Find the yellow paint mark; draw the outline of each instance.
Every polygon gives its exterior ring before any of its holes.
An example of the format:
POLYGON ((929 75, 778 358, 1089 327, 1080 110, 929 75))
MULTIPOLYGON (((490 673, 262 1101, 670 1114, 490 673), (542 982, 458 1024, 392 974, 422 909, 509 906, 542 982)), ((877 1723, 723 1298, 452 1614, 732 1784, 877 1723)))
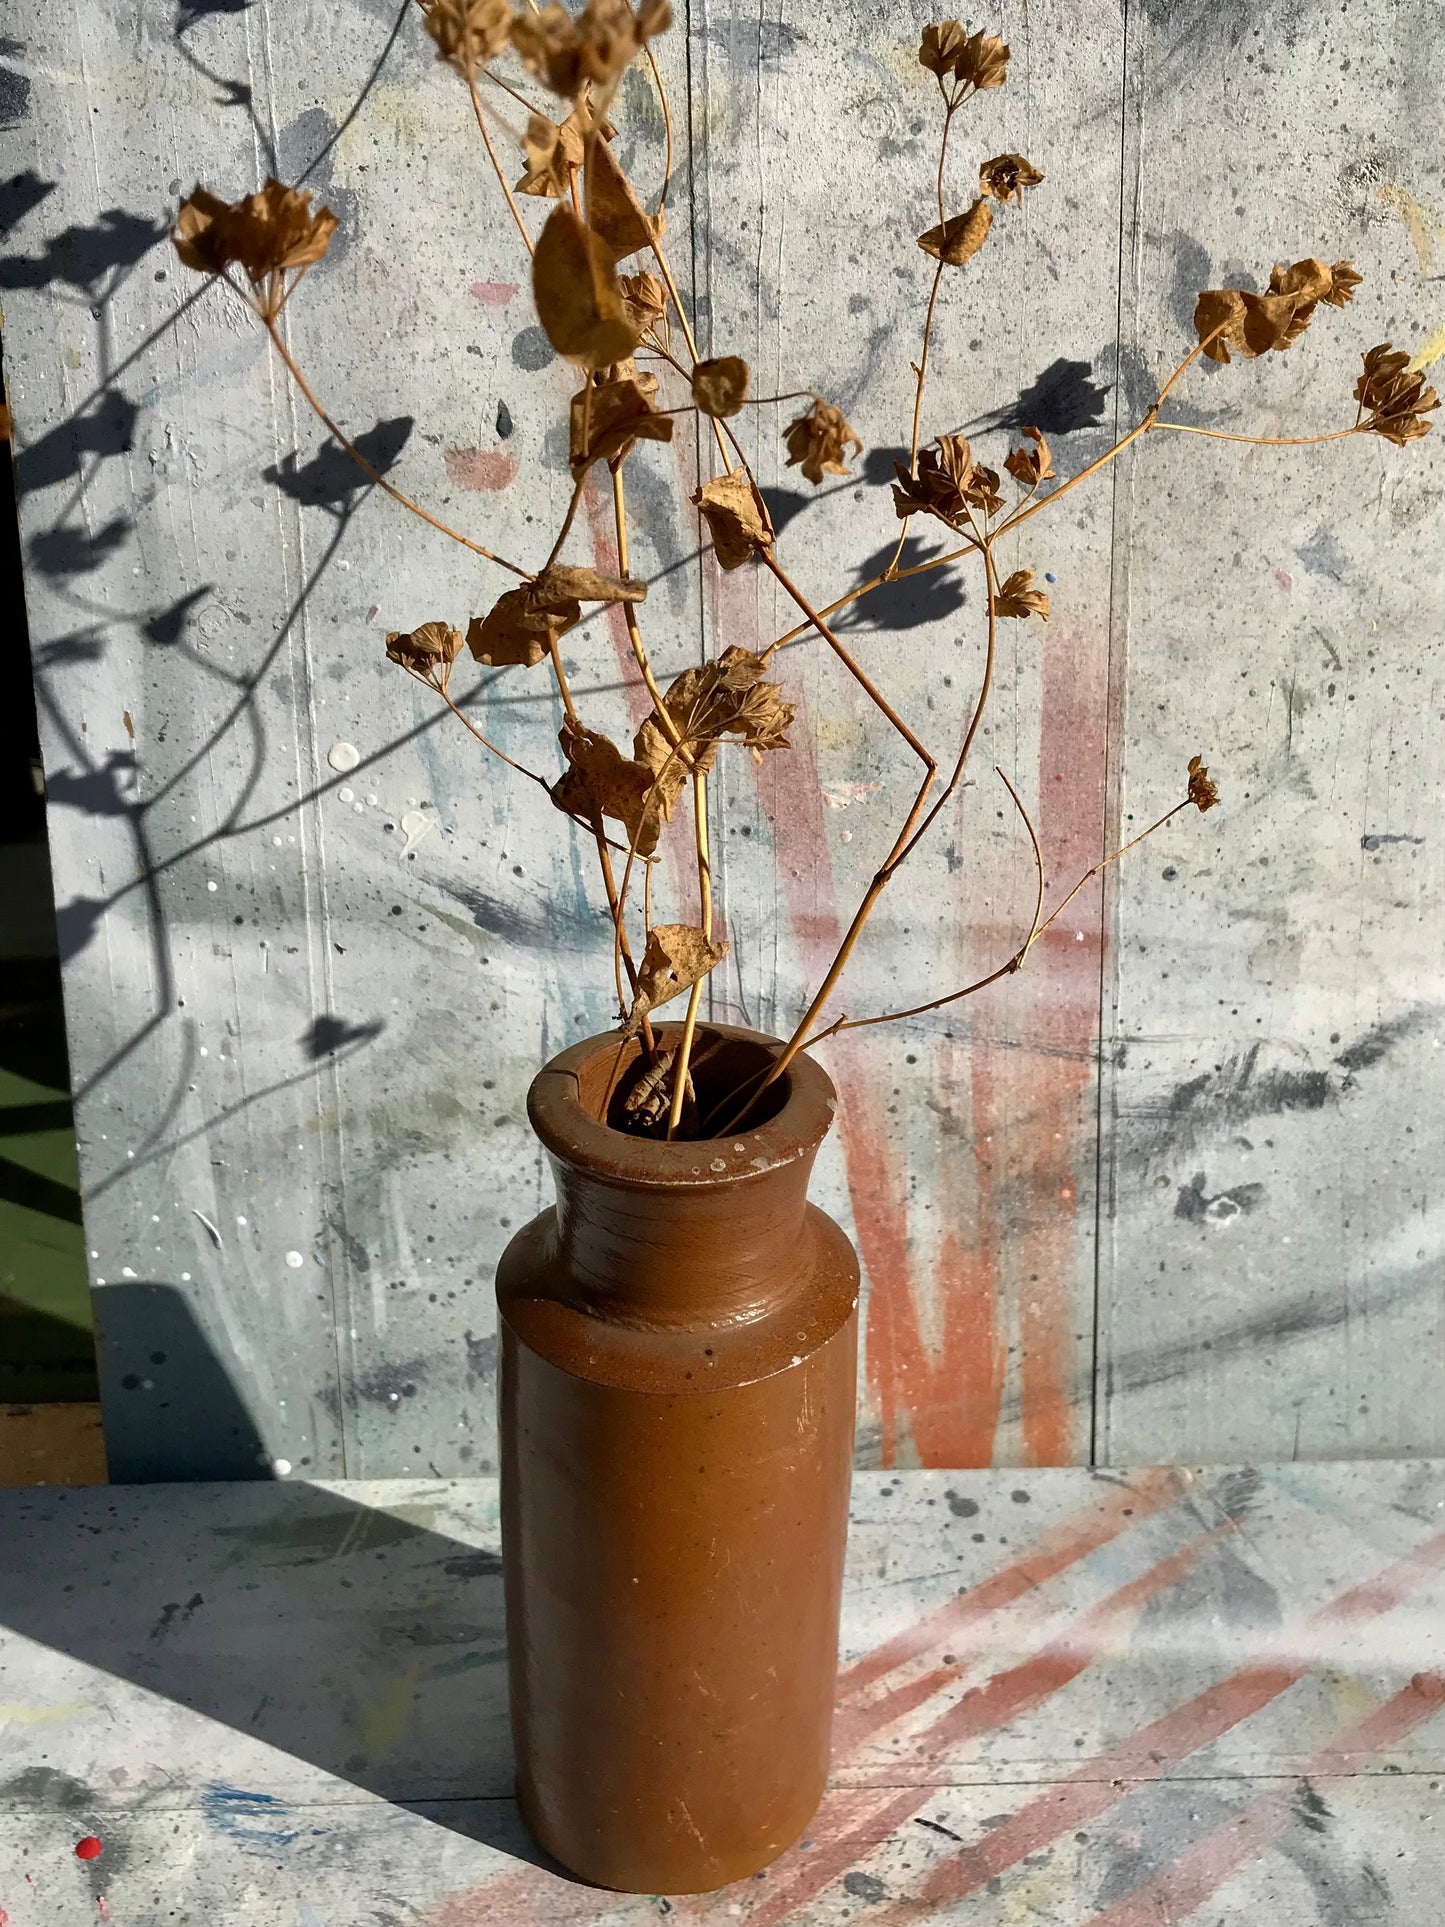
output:
POLYGON ((1441 325, 1418 349, 1409 364, 1409 372, 1418 372, 1428 368, 1445 355, 1445 325, 1441 325))
POLYGON ((361 1713, 359 1724, 364 1750, 369 1760, 376 1761, 391 1753, 399 1743, 405 1731, 415 1696, 420 1667, 418 1660, 395 1680, 361 1713))
POLYGON ((1401 215, 1416 252, 1421 273, 1428 275, 1432 271, 1435 236, 1426 211, 1416 197, 1406 188, 1396 183, 1382 183, 1377 190, 1378 198, 1401 215))
POLYGON ((0 1704, 0 1724, 33 1725, 68 1720, 90 1710, 89 1703, 72 1703, 46 1707, 29 1707, 16 1704, 0 1704))
POLYGON ((131 714, 128 709, 123 711, 123 723, 129 738, 134 741, 136 732, 131 714))

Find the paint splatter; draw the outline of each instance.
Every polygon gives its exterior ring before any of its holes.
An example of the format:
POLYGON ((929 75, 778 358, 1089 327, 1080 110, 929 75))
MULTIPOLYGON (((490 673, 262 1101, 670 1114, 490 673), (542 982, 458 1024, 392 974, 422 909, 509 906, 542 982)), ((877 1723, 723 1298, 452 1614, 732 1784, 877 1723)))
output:
POLYGON ((503 307, 517 294, 519 284, 508 282, 477 282, 470 285, 468 291, 471 296, 484 306, 493 307, 503 307))
POLYGON ((406 812, 400 819, 400 826, 406 838, 401 854, 406 855, 415 848, 417 843, 435 826, 438 818, 421 809, 406 812))
POLYGON ((332 745, 327 754, 327 762, 332 769, 341 773, 349 772, 357 768, 361 760, 359 750, 352 744, 345 741, 338 741, 332 745))
POLYGON ((103 1842, 95 1835, 87 1835, 77 1842, 74 1849, 76 1857, 84 1861, 91 1861, 99 1858, 103 1851, 103 1842))
POLYGON ((248 1853, 269 1853, 292 1843, 299 1834, 285 1824, 289 1817, 289 1808, 273 1796, 212 1782, 203 1789, 200 1802, 203 1815, 210 1827, 248 1853))
POLYGON ((519 466, 517 455, 503 449, 484 450, 452 447, 443 451, 447 473, 455 485, 470 491, 495 492, 506 488, 516 477, 519 466))
POLYGON ((1402 185, 1387 182, 1380 185, 1377 190, 1379 200, 1399 213, 1405 225, 1416 254, 1421 274, 1428 275, 1432 274, 1435 236, 1425 209, 1414 195, 1402 185))

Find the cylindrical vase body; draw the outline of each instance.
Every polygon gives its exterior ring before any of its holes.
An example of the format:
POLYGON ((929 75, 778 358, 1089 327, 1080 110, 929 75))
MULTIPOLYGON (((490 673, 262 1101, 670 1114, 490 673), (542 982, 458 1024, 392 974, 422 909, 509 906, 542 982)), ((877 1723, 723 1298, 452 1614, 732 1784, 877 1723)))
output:
MULTIPOLYGON (((661 1893, 704 1892, 761 1869, 806 1830, 827 1775, 854 1422, 858 1265, 846 1237, 805 1195, 812 1162, 833 1115, 833 1087, 818 1065, 801 1056, 770 1091, 774 1113, 730 1137, 666 1143, 632 1137, 597 1120, 619 1045, 602 1037, 563 1052, 534 1081, 528 1111, 552 1161, 558 1203, 514 1237, 498 1269, 503 1534, 513 1723, 522 1811, 542 1845, 578 1876, 613 1889, 661 1893)), ((774 1040, 717 1026, 711 1047, 737 1068, 766 1063, 774 1040)))

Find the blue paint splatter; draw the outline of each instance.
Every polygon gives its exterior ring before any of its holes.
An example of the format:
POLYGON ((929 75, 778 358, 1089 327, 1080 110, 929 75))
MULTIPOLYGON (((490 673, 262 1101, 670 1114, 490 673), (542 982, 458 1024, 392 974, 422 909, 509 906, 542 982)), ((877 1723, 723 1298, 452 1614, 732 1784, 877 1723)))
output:
POLYGON ((241 1789, 218 1783, 209 1783, 203 1790, 201 1798, 202 1812, 209 1826, 247 1852, 270 1854, 288 1846, 298 1838, 298 1830, 286 1826, 290 1811, 283 1802, 268 1794, 241 1789))

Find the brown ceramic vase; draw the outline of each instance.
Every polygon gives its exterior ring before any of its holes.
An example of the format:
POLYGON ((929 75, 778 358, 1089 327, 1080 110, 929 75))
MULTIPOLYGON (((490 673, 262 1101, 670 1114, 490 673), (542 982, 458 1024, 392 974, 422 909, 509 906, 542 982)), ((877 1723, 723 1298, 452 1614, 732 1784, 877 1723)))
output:
MULTIPOLYGON (((806 1196, 811 1166, 835 1112, 834 1087, 819 1065, 799 1055, 739 1134, 666 1143, 630 1136, 598 1119, 619 1044, 613 1036, 584 1041, 555 1058, 532 1083, 528 1114, 553 1166, 558 1202, 515 1236, 498 1267, 502 1507, 512 1713, 521 1808, 539 1843, 576 1875, 607 1888, 659 1894, 708 1891, 761 1869, 803 1834, 827 1777, 854 1422, 858 1265, 847 1238, 806 1196)), ((711 1026, 698 1097, 765 1067, 778 1043, 747 1030, 711 1026)))

